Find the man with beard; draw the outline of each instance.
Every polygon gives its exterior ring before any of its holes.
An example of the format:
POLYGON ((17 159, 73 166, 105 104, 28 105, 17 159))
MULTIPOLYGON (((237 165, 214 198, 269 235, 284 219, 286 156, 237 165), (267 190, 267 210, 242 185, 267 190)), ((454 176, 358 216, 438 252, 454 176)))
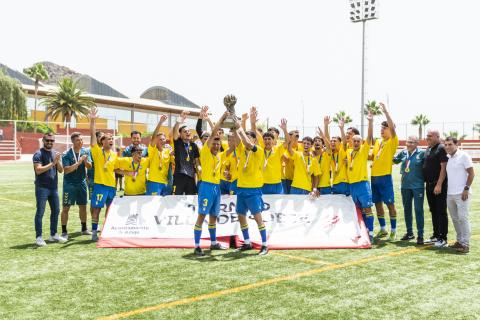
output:
POLYGON ((51 209, 50 220, 50 237, 49 241, 62 242, 68 241, 57 234, 57 230, 59 210, 58 183, 58 173, 63 173, 63 167, 61 161, 61 154, 54 151, 53 146, 55 141, 53 133, 48 133, 43 136, 43 147, 34 154, 33 159, 33 163, 35 175, 36 212, 35 217, 36 244, 39 246, 47 246, 42 237, 42 222, 47 200, 51 209))
POLYGON ((189 113, 188 111, 183 111, 180 116, 179 121, 177 121, 172 131, 172 134, 174 143, 175 169, 173 177, 174 180, 173 185, 173 193, 176 195, 193 195, 197 193, 197 188, 195 180, 195 174, 199 173, 200 163, 199 158, 200 156, 198 147, 195 143, 191 142, 191 130, 184 124, 189 113))
POLYGON ((145 145, 141 144, 141 133, 135 130, 131 132, 131 144, 125 148, 125 149, 122 154, 122 157, 132 157, 132 149, 134 146, 143 150, 142 153, 142 157, 146 157, 148 155, 147 153, 148 149, 145 145))

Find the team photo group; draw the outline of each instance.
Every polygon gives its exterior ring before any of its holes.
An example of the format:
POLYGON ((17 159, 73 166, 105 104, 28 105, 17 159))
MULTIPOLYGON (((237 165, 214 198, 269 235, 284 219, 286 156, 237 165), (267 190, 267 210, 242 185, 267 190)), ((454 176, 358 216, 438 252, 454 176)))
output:
MULTIPOLYGON (((302 196, 308 201, 332 194, 349 196, 361 213, 372 244, 383 238, 392 241, 397 241, 397 214, 404 214, 406 233, 398 239, 404 241, 416 240, 418 246, 430 243, 439 248, 449 246, 461 253, 469 253, 470 226, 468 217, 474 171, 471 157, 459 148, 458 140, 452 136, 441 140, 438 130, 429 130, 426 136, 427 148, 421 148, 419 138, 409 135, 404 148, 400 147, 394 122, 386 105, 380 102, 380 108, 386 119, 377 125, 371 112, 366 117, 368 124, 367 136, 363 139, 356 127, 346 127, 343 119, 338 120, 339 136, 330 136, 331 117, 325 116, 314 137, 300 137, 299 130, 289 130, 287 120, 283 118, 278 127, 268 127, 265 132, 257 126, 258 110, 254 106, 240 117, 227 111, 217 121, 211 120, 209 107, 201 108, 195 131, 185 124, 189 113, 184 110, 169 132, 161 131, 168 117, 162 114, 147 146, 143 145, 140 131, 131 131, 131 144, 123 150, 115 149, 113 134, 96 130, 97 109, 93 107, 89 113, 90 127, 90 146, 84 146, 82 135, 77 132, 71 134, 72 147, 62 154, 55 151, 55 135, 45 134, 42 141, 44 146, 34 154, 36 209, 35 219, 36 245, 43 246, 47 245, 42 235, 42 219, 48 202, 50 209, 50 242, 68 242, 67 227, 70 207, 78 204, 82 235, 91 236, 92 241, 98 241, 100 212, 104 207, 106 216, 119 187, 124 191, 124 196, 152 195, 198 195, 198 214, 193 232, 195 256, 206 255, 199 246, 206 215, 212 250, 224 250, 228 248, 216 241, 216 224, 220 209, 221 194, 236 195, 236 211, 244 241, 238 251, 252 250, 247 219, 251 214, 257 223, 262 242, 259 255, 268 254, 267 233, 262 217, 263 203, 262 194, 288 194, 302 196), (425 196, 430 210, 433 229, 431 237, 425 238, 424 221, 424 200, 425 196), (447 243, 449 215, 455 229, 456 241, 452 244, 447 243), (393 165, 400 165, 401 185, 394 185, 392 175, 393 165), (401 189, 402 213, 396 210, 394 188, 401 189), (63 172, 63 193, 58 195, 58 175, 63 172), (89 204, 91 219, 91 229, 87 229, 87 208, 89 204), (373 206, 380 229, 374 235, 375 221, 373 206), (381 138, 374 139, 374 129, 380 129, 381 138), (62 233, 56 232, 60 214, 62 233), (412 227, 415 216, 416 234, 412 227)), ((235 99, 232 95, 225 98, 235 99)))

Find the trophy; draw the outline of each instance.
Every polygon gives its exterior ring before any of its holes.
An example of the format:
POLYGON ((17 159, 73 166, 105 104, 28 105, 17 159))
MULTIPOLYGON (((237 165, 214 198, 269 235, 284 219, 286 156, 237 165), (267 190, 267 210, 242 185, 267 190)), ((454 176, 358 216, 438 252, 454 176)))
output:
POLYGON ((235 114, 235 109, 234 107, 237 101, 236 97, 233 95, 228 95, 224 97, 224 104, 227 110, 230 114, 223 122, 222 125, 223 128, 234 128, 235 126, 235 122, 238 118, 235 114))

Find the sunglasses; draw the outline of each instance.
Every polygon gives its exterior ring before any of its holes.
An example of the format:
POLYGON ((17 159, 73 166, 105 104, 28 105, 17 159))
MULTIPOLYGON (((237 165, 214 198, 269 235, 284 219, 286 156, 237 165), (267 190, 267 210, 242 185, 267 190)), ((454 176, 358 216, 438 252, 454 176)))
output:
POLYGON ((56 141, 53 139, 45 139, 45 142, 49 143, 53 143, 56 141))

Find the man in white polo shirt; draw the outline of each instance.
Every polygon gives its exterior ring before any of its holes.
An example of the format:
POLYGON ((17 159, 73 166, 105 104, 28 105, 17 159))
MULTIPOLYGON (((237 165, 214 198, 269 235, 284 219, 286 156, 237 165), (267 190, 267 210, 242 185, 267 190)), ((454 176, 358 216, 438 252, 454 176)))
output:
POLYGON ((471 157, 463 151, 458 149, 458 142, 456 138, 450 137, 446 137, 444 145, 449 158, 446 168, 448 180, 447 205, 449 211, 454 225, 457 236, 457 241, 451 247, 456 249, 459 253, 469 253, 470 227, 468 216, 468 212, 470 201, 471 187, 474 177, 474 171, 471 157))

